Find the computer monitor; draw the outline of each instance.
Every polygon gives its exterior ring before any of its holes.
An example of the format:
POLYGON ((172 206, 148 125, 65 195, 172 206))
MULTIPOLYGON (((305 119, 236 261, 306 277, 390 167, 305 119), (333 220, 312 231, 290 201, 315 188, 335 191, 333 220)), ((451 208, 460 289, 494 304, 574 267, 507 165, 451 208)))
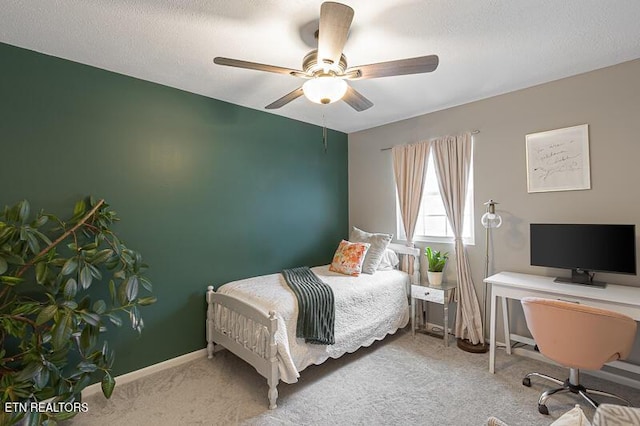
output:
POLYGON ((530 228, 531 265, 540 266, 571 269, 572 275, 570 279, 556 278, 556 281, 604 286, 604 283, 593 280, 594 272, 604 272, 624 274, 636 274, 636 246, 635 225, 603 224, 569 224, 531 223, 530 228))

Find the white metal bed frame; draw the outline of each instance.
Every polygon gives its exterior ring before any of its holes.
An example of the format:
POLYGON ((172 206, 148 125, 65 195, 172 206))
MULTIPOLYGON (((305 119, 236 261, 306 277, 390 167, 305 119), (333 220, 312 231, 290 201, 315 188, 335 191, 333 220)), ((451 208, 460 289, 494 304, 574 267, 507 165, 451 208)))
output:
MULTIPOLYGON (((214 353, 225 348, 254 367, 259 374, 266 378, 269 388, 268 393, 269 409, 277 409, 277 399, 278 395, 277 386, 280 380, 277 357, 277 348, 275 338, 277 328, 276 311, 271 311, 266 315, 251 305, 235 297, 217 293, 212 286, 208 286, 206 298, 208 304, 206 324, 207 352, 210 360, 214 353), (228 309, 228 314, 223 320, 216 322, 216 315, 220 309, 228 309), (257 336, 265 335, 267 339, 266 347, 258 342, 257 336), (234 327, 233 322, 244 325, 244 327, 234 327)), ((400 255, 409 255, 414 257, 414 272, 411 278, 411 283, 419 283, 420 274, 419 269, 420 249, 391 243, 388 247, 400 255)))

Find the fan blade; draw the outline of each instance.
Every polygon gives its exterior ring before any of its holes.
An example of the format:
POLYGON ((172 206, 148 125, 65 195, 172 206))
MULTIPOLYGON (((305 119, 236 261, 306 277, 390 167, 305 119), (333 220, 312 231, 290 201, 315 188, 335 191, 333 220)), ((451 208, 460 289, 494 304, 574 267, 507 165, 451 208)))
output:
POLYGON ((267 109, 276 109, 281 107, 285 105, 303 95, 303 91, 302 87, 296 89, 282 97, 270 104, 265 107, 267 109))
POLYGON ((349 28, 353 19, 354 13, 352 8, 343 4, 332 2, 324 2, 321 6, 319 26, 318 45, 318 61, 324 61, 332 64, 339 63, 342 52, 347 39, 349 28))
POLYGON ((360 112, 370 108, 374 105, 370 100, 365 97, 350 86, 349 85, 347 91, 342 99, 349 105, 357 111, 360 112))
POLYGON ((213 59, 215 64, 228 66, 269 72, 292 75, 296 75, 303 72, 287 68, 252 62, 221 57, 217 57, 213 59))
POLYGON ((345 74, 352 72, 359 72, 360 75, 351 79, 368 79, 392 76, 433 72, 438 67, 439 59, 437 55, 426 56, 399 60, 379 63, 355 67, 346 70, 345 74))

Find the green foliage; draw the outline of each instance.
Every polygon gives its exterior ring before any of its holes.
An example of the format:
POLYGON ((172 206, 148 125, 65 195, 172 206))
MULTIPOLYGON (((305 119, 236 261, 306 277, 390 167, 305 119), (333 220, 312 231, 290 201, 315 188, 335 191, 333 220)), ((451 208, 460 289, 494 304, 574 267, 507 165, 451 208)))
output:
POLYGON ((442 253, 439 251, 432 250, 431 247, 426 247, 425 251, 425 255, 428 261, 428 271, 433 272, 442 272, 446 264, 448 257, 448 252, 442 253))
MULTIPOLYGON (((53 398, 53 402, 78 402, 82 390, 90 383, 93 374, 102 379, 102 389, 105 396, 110 397, 116 384, 111 373, 115 354, 102 335, 111 327, 124 324, 121 316, 129 318, 132 328, 140 333, 144 326, 139 307, 149 305, 157 300, 152 296, 139 296, 141 292, 152 292, 151 283, 144 275, 146 268, 139 253, 127 247, 110 228, 118 218, 105 202, 86 199, 76 203, 71 218, 66 221, 41 211, 33 215, 26 199, 0 213, 0 339, 0 393, 3 407, 6 402, 37 402, 53 398), (109 298, 95 300, 91 287, 107 285, 109 298)), ((52 424, 69 417, 69 413, 39 413, 11 414, 0 411, 0 424, 12 424, 22 419, 30 424, 52 424)))

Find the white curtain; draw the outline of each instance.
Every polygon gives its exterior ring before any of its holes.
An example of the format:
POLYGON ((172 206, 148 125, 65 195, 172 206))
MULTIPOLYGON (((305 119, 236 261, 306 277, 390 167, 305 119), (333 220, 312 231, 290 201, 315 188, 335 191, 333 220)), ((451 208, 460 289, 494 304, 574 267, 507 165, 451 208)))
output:
POLYGON ((467 132, 457 136, 446 136, 432 141, 436 173, 447 216, 455 237, 456 270, 458 287, 456 292, 458 304, 456 312, 456 319, 455 334, 457 338, 468 339, 473 344, 484 343, 482 332, 481 314, 468 260, 462 238, 465 204, 472 151, 471 133, 467 132))
MULTIPOLYGON (((416 225, 421 202, 424 185, 427 164, 431 143, 427 141, 415 144, 395 146, 392 149, 393 163, 393 167, 403 225, 407 240, 407 245, 413 248, 413 237, 416 225)), ((403 256, 401 268, 413 276, 413 256, 403 256)))

